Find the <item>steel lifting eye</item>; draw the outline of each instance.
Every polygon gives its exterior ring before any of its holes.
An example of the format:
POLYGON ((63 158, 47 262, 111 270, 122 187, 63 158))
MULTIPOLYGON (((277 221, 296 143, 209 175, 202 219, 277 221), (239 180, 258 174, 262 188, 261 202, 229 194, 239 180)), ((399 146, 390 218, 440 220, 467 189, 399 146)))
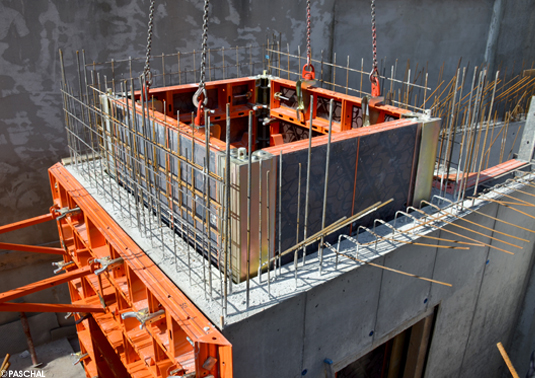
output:
POLYGON ((303 66, 302 71, 302 75, 303 79, 308 80, 314 80, 315 78, 315 70, 312 64, 308 63, 307 63, 303 66))
POLYGON ((203 87, 199 87, 192 97, 192 101, 195 107, 199 109, 199 104, 202 99, 202 101, 203 106, 206 106, 208 103, 208 98, 206 89, 203 87))

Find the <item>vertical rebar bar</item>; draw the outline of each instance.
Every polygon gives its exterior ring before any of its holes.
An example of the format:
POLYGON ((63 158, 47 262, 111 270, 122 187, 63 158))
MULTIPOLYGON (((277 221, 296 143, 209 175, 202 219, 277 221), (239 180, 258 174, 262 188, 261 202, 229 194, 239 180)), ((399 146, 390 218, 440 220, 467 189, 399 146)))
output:
POLYGON ((212 284, 211 261, 211 209, 210 186, 210 129, 211 121, 208 110, 205 114, 205 140, 206 164, 205 162, 206 171, 205 173, 207 182, 206 189, 206 199, 205 203, 207 216, 207 230, 204 232, 207 233, 207 245, 208 277, 209 283, 210 297, 212 297, 212 284))
MULTIPOLYGON (((472 99, 474 90, 475 82, 477 75, 477 65, 474 69, 474 73, 471 86, 467 112, 469 120, 471 115, 472 99)), ((466 166, 466 162, 463 168, 460 182, 457 184, 459 188, 457 202, 459 202, 461 198, 462 186, 463 188, 466 166)), ((468 125, 465 125, 462 139, 466 144, 466 138, 468 135, 468 125)), ((458 167, 461 167, 462 157, 463 159, 463 152, 461 148, 459 160, 458 167)), ((466 161, 468 156, 466 152, 465 161, 466 161)), ((465 151, 468 152, 468 147, 465 151)), ((461 147, 464 147, 463 143, 461 147)))
MULTIPOLYGON (((301 167, 302 169, 301 163, 299 163, 298 174, 298 183, 297 206, 297 219, 296 242, 296 246, 299 242, 299 233, 300 229, 299 225, 300 213, 300 207, 301 185, 301 167)), ((294 252, 294 270, 295 286, 296 291, 297 289, 297 282, 298 260, 298 250, 297 248, 294 252)), ((281 190, 281 188, 278 189, 281 190)), ((305 237, 306 239, 306 234, 305 237)))
MULTIPOLYGON (((302 240, 306 240, 307 236, 308 221, 309 203, 310 176, 311 166, 311 158, 313 126, 313 117, 314 97, 312 94, 310 97, 310 106, 309 131, 309 135, 307 161, 307 173, 305 195, 304 236, 302 240)), ((306 246, 303 246, 303 250, 302 265, 304 266, 306 262, 306 246)))
MULTIPOLYGON (((323 230, 325 228, 326 214, 327 208, 328 186, 329 175, 330 157, 331 144, 332 134, 333 110, 334 104, 334 99, 331 99, 329 106, 329 122, 328 141, 326 155, 325 177, 324 188, 323 204, 322 217, 321 229, 323 230)), ((324 234, 322 233, 321 239, 318 252, 319 254, 319 274, 322 275, 323 258, 324 234)))
MULTIPOLYGON (((445 160, 447 153, 449 156, 451 137, 452 139, 452 129, 455 133, 455 130, 453 126, 455 118, 454 117, 454 112, 456 100, 457 93, 460 77, 460 69, 457 70, 457 75, 451 108, 451 114, 449 120, 448 129, 447 133, 448 137, 446 145, 446 149, 445 160)), ((442 195, 442 191, 444 180, 444 164, 442 164, 442 171, 440 183, 440 195, 442 195)), ((447 174, 446 187, 448 185, 449 174, 451 155, 447 162, 447 174)), ((444 194, 446 191, 445 187, 444 189, 444 194)), ((440 167, 440 161, 439 163, 439 169, 440 167)))
MULTIPOLYGON (((206 205, 207 201, 206 195, 207 191, 206 158, 203 158, 203 168, 204 166, 203 173, 203 192, 205 211, 202 212, 203 224, 205 237, 206 239, 206 233, 208 229, 208 225, 209 219, 208 209, 206 205)), ((208 253, 205 254, 207 248, 204 247, 204 242, 201 246, 203 259, 202 257, 201 261, 203 274, 203 286, 205 299, 207 299, 206 278, 206 262, 209 258, 208 253)))
MULTIPOLYGON (((132 130, 131 135, 131 143, 130 145, 134 152, 135 150, 136 157, 132 163, 133 167, 134 178, 137 178, 137 182, 133 180, 133 188, 136 210, 137 222, 137 226, 141 234, 142 232, 141 221, 140 214, 140 200, 143 207, 143 203, 139 196, 139 186, 137 186, 141 184, 141 178, 138 147, 137 138, 137 121, 135 101, 134 90, 134 80, 132 77, 130 80, 130 84, 131 102, 132 110, 131 114, 132 120, 131 126, 132 130)), ((143 212, 142 207, 141 212, 143 212)))
POLYGON ((258 163, 259 168, 258 169, 259 174, 258 177, 258 215, 259 213, 258 220, 258 256, 259 262, 257 276, 258 274, 258 279, 261 284, 262 281, 262 256, 263 252, 262 239, 262 224, 263 226, 262 217, 262 209, 263 201, 262 194, 263 196, 262 183, 262 159, 260 159, 258 163))
POLYGON ((282 149, 279 153, 279 185, 278 192, 279 196, 278 200, 279 214, 278 220, 279 220, 278 234, 279 248, 278 258, 279 276, 282 272, 281 269, 282 247, 282 149))
MULTIPOLYGON (((270 294, 270 286, 271 278, 270 280, 271 260, 271 250, 272 252, 271 244, 271 240, 270 236, 271 234, 271 224, 270 197, 270 193, 269 189, 270 185, 270 169, 266 173, 266 195, 267 199, 266 203, 267 217, 267 236, 266 234, 267 240, 267 272, 268 292, 268 296, 272 295, 270 294)), ((261 169, 260 172, 261 174, 261 169)), ((261 273, 261 268, 260 271, 261 273)))
POLYGON ((333 65, 331 66, 333 71, 332 72, 332 86, 331 90, 335 91, 333 90, 335 90, 336 83, 335 85, 336 75, 336 51, 333 56, 333 65))
POLYGON ((289 43, 287 43, 287 78, 289 81, 290 77, 290 58, 289 43))
POLYGON ((350 58, 348 54, 347 58, 346 73, 346 89, 345 93, 346 95, 348 94, 349 84, 349 76, 350 62, 350 58))
MULTIPOLYGON (((225 299, 224 305, 225 313, 226 316, 228 286, 227 285, 228 279, 227 277, 229 269, 228 267, 231 244, 230 221, 230 191, 231 187, 230 182, 230 130, 231 126, 230 111, 230 104, 226 103, 226 143, 225 150, 226 154, 225 159, 225 199, 225 221, 226 225, 225 230, 225 287, 224 295, 225 299)), ((230 279, 232 280, 232 275, 230 279)))
POLYGON ((251 265, 250 261, 251 253, 251 193, 252 187, 251 183, 252 177, 252 171, 251 167, 252 157, 252 117, 253 111, 249 111, 248 122, 248 158, 247 199, 247 259, 246 270, 247 268, 246 277, 246 308, 249 309, 250 291, 250 269, 251 265))
POLYGON ((59 55, 61 75, 61 91, 62 93, 65 123, 65 127, 67 131, 67 135, 68 147, 70 158, 71 164, 74 162, 73 155, 72 136, 69 130, 70 126, 69 118, 67 110, 66 80, 65 71, 64 65, 63 54, 61 49, 59 49, 59 55))

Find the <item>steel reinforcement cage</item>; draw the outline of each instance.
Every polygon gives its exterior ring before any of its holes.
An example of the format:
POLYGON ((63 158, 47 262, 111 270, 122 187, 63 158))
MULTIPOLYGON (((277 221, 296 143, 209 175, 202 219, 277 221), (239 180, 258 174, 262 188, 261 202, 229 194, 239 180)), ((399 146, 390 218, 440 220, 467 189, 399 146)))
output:
MULTIPOLYGON (((346 80, 363 78, 363 71, 322 62, 317 86, 306 88, 306 96, 312 97, 311 115, 304 114, 303 120, 292 118, 296 107, 296 83, 271 76, 269 72, 281 74, 279 49, 279 67, 274 66, 274 43, 266 46, 210 50, 208 64, 208 79, 224 78, 207 84, 210 111, 207 115, 207 123, 212 125, 208 134, 203 127, 194 127, 194 110, 190 99, 198 85, 186 83, 197 79, 196 53, 161 54, 162 68, 154 74, 154 84, 147 100, 139 90, 141 82, 135 75, 142 68, 138 59, 86 64, 85 54, 76 54, 78 91, 70 86, 61 51, 63 100, 71 163, 115 206, 127 212, 142 234, 154 243, 160 243, 178 258, 176 247, 164 245, 164 228, 168 228, 205 256, 202 283, 211 296, 217 286, 223 291, 232 290, 232 284, 245 281, 282 263, 279 257, 292 239, 280 230, 285 228, 280 222, 282 155, 292 148, 275 148, 277 156, 269 152, 278 143, 273 137, 285 133, 286 143, 308 137, 308 133, 289 136, 292 128, 311 128, 313 136, 327 135, 332 124, 332 134, 362 128, 365 115, 372 119, 372 124, 398 120, 406 114, 418 117, 410 111, 372 101, 367 105, 369 116, 363 112, 360 98, 319 88, 333 84, 323 78, 324 66, 334 70, 346 68, 346 80), (251 168, 247 154, 248 124, 252 140, 268 149, 251 152, 251 168), (209 263, 213 263, 219 268, 219 275, 213 275, 209 263), (332 123, 328 110, 329 102, 333 102, 332 123), (280 90, 285 91, 289 101, 281 100, 280 90), (262 56, 263 63, 254 63, 253 57, 262 56), (228 139, 225 134, 231 122, 233 126, 228 139), (248 192, 251 182, 257 190, 248 192), (234 133, 238 123, 241 134, 234 133), (244 73, 257 76, 239 77, 244 73), (278 226, 274 226, 278 211, 278 226)), ((298 70, 300 58, 287 53, 287 76, 296 75, 290 69, 298 70)), ((412 162, 413 172, 408 174, 415 181, 416 167, 412 162)), ((351 216, 360 209, 352 205, 351 216)), ((428 167, 427 178, 431 177, 432 167, 428 167)), ((358 132, 347 137, 358 139, 358 132)), ((344 91, 358 92, 346 86, 344 91)), ((186 263, 191 267, 189 251, 186 263)), ((420 147, 417 140, 414 151, 420 147)))

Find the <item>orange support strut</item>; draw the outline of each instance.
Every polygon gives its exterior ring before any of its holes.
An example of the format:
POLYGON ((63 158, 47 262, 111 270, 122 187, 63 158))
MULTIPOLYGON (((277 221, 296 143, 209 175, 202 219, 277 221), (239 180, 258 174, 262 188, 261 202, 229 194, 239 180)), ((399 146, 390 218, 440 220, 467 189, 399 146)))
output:
POLYGON ((78 269, 33 283, 16 289, 5 292, 0 294, 0 303, 6 302, 23 296, 49 288, 78 278, 83 277, 91 273, 91 266, 88 266, 78 269))
POLYGON ((8 243, 0 243, 0 250, 8 250, 19 251, 32 252, 49 254, 62 255, 65 253, 65 250, 61 248, 50 247, 46 247, 27 245, 8 243))
POLYGON ((51 212, 51 213, 28 219, 3 226, 0 226, 0 234, 20 229, 34 225, 46 222, 55 219, 55 213, 51 212))
POLYGON ((95 305, 82 305, 60 304, 52 304, 30 303, 0 303, 0 311, 3 312, 92 312, 103 313, 106 311, 103 307, 95 305))

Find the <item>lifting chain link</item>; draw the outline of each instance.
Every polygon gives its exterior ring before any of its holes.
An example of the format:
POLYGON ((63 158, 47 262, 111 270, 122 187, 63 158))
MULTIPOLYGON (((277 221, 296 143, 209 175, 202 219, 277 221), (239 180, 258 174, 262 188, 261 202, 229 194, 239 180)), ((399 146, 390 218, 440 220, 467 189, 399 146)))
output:
POLYGON ((311 28, 311 14, 310 12, 311 2, 312 1, 308 0, 306 1, 307 13, 307 66, 310 66, 311 54, 311 44, 310 40, 311 28))
POLYGON ((155 0, 150 0, 150 9, 148 27, 147 47, 146 52, 146 59, 143 74, 146 86, 148 90, 152 84, 152 74, 150 68, 150 60, 151 56, 152 40, 154 20, 154 16, 155 0))
POLYGON ((208 98, 207 93, 205 88, 206 70, 207 47, 208 31, 208 22, 209 4, 209 0, 205 0, 204 3, 203 26, 202 43, 201 64, 200 73, 200 77, 199 86, 193 97, 193 104, 198 108, 202 109, 206 106, 208 102, 208 98))
POLYGON ((372 96, 376 97, 380 95, 379 82, 379 75, 377 59, 377 51, 376 32, 375 9, 375 0, 371 0, 371 15, 372 33, 373 55, 373 66, 372 70, 370 74, 370 79, 372 86, 372 96))
POLYGON ((308 81, 313 81, 315 78, 315 73, 313 65, 311 63, 311 42, 310 38, 311 32, 311 0, 306 0, 307 22, 307 40, 306 63, 303 67, 302 72, 302 78, 308 81))
POLYGON ((372 32, 373 54, 373 72, 378 74, 377 54, 376 31, 375 12, 375 0, 371 0, 371 16, 372 32))

